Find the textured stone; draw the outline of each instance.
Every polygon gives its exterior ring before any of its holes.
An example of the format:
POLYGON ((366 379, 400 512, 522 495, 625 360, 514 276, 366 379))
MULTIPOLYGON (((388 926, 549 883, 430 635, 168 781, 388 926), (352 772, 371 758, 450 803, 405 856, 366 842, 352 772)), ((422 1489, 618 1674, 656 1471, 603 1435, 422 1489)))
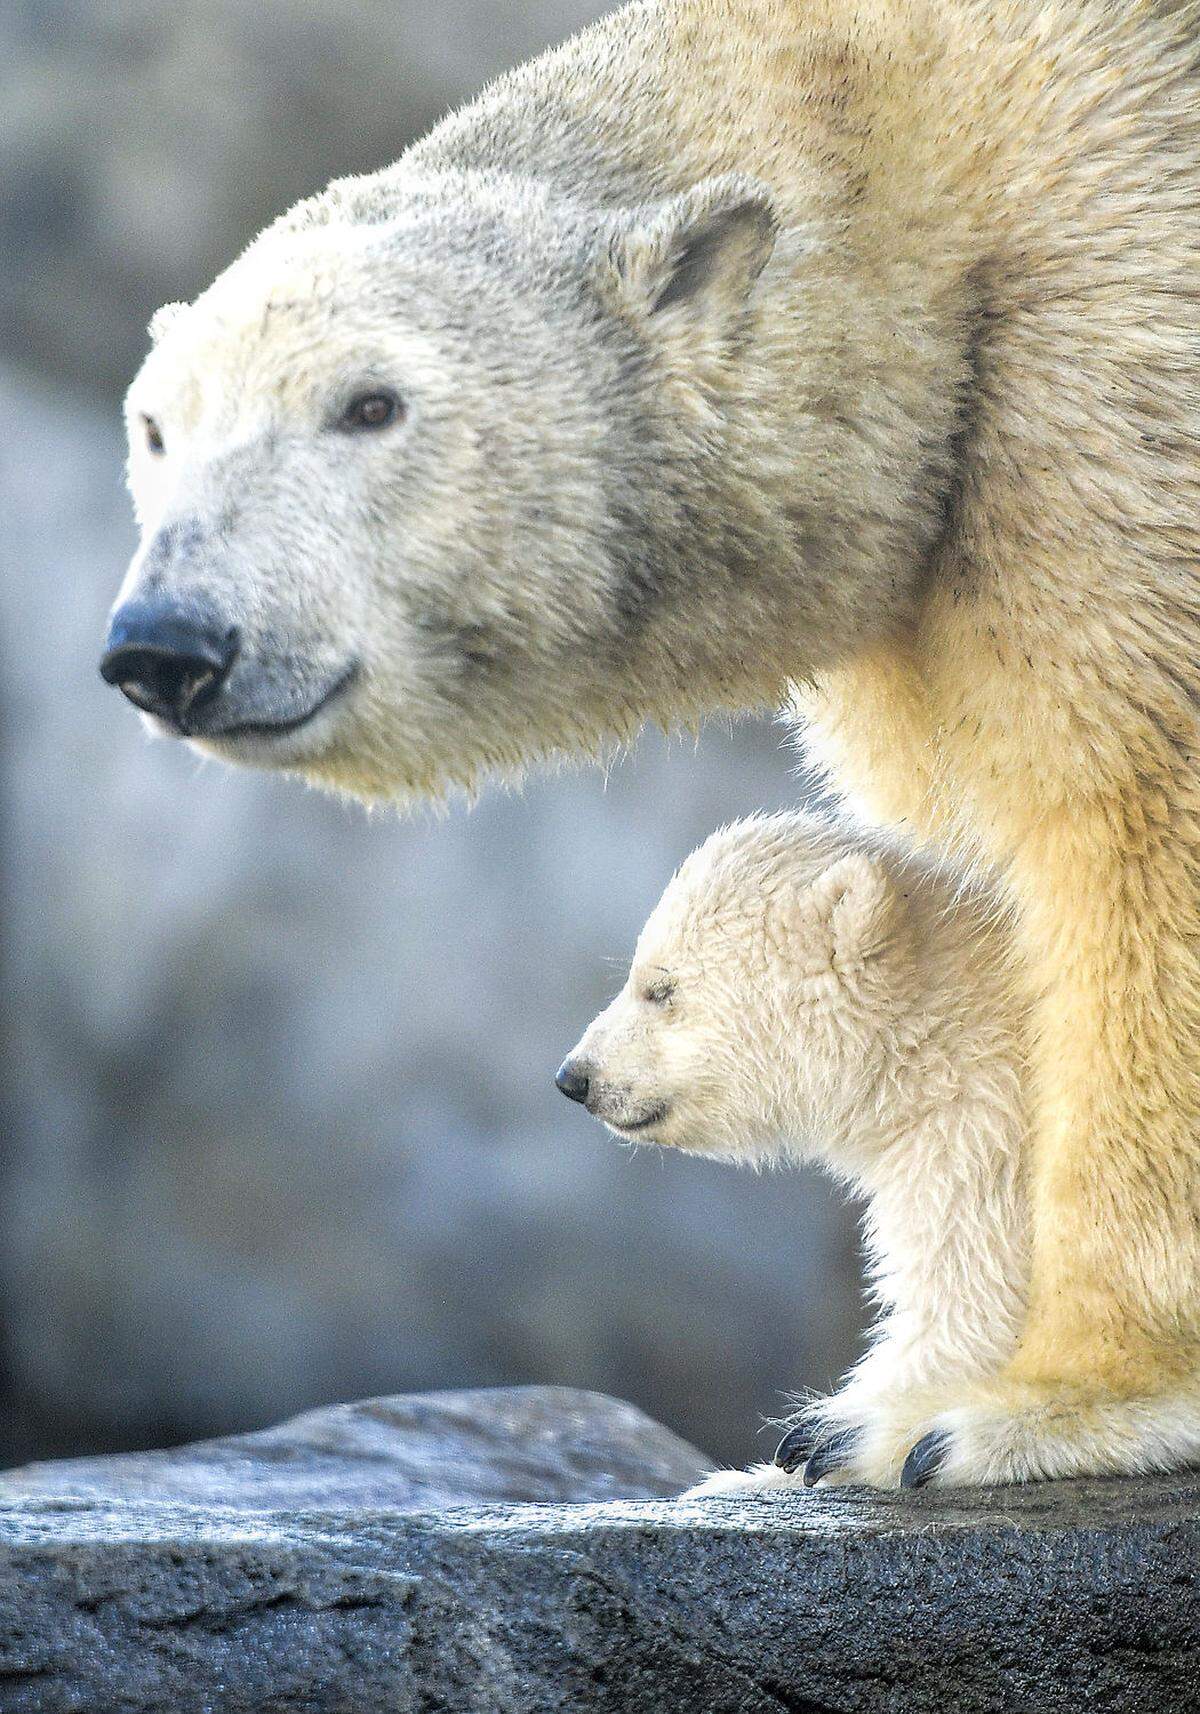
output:
POLYGON ((263 1431, 203 1441, 171 1450, 36 1463, 0 1476, 0 1500, 72 1498, 99 1502, 154 1501, 229 1509, 360 1512, 375 1507, 412 1510, 501 1501, 574 1502, 674 1496, 711 1466, 709 1460, 634 1406, 595 1392, 559 1387, 516 1387, 408 1395, 319 1408, 263 1431))
POLYGON ((609 1714, 1060 1714, 1175 1714, 1200 1707, 1200 1478, 1075 1482, 985 1493, 882 1495, 847 1489, 692 1502, 619 1499, 575 1505, 597 1487, 642 1494, 699 1465, 701 1456, 614 1400, 555 1390, 430 1396, 317 1413, 269 1434, 142 1459, 139 1496, 132 1459, 90 1460, 14 1473, 0 1482, 0 1714, 431 1714, 507 1714, 599 1710, 609 1714), (556 1504, 493 1504, 413 1511, 414 1477, 432 1494, 554 1491, 556 1504), (337 1495, 337 1462, 345 1460, 346 1489, 337 1495))

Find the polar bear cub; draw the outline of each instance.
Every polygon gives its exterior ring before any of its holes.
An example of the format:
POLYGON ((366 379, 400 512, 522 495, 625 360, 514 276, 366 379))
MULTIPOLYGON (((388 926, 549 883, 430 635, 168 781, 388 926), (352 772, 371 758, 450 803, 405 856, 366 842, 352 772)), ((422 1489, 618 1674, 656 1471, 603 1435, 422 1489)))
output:
POLYGON ((993 896, 964 887, 872 836, 858 835, 810 813, 745 820, 715 833, 679 869, 642 931, 625 986, 562 1064, 556 1081, 619 1136, 739 1162, 819 1161, 866 1198, 865 1243, 879 1313, 867 1354, 832 1399, 808 1402, 770 1465, 710 1477, 702 1491, 722 1492, 830 1477, 915 1486, 936 1463, 936 1449, 913 1446, 943 1387, 991 1376, 1014 1347, 1025 1308, 1028 1258, 1022 1155, 1025 1132, 1024 1021, 1009 972, 1006 924, 993 896))

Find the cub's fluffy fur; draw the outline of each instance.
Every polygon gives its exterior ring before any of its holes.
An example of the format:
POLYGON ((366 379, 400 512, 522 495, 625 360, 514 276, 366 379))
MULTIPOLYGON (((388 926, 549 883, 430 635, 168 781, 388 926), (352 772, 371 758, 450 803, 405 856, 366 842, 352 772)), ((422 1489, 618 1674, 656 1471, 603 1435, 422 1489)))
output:
MULTIPOLYGON (((840 1452, 829 1473, 879 1483, 895 1483, 918 1430, 949 1388, 993 1376, 1014 1348, 1025 1305, 1029 1243, 1022 1163, 1027 1118, 1022 1007, 1013 984, 1008 933, 993 895, 970 894, 881 841, 858 838, 810 815, 750 819, 716 833, 683 864, 644 928, 624 987, 569 1056, 562 1074, 593 1113, 619 1135, 737 1161, 818 1160, 869 1200, 864 1234, 880 1315, 868 1353, 835 1397, 806 1406, 805 1425, 820 1448, 837 1432, 840 1452)), ((745 1480, 723 1472, 704 1491, 730 1492, 745 1480)), ((750 1481, 784 1482, 783 1472, 763 1466, 750 1481)))
POLYGON ((793 680, 806 743, 859 816, 997 879, 1012 905, 1020 987, 1031 1006, 1031 1284, 1027 1325, 1003 1374, 944 1415, 944 1481, 1171 1466, 1200 1456, 1200 587, 1200 238, 1200 7, 1190 0, 641 0, 489 89, 380 174, 340 182, 271 226, 196 303, 168 317, 130 395, 131 477, 145 536, 125 585, 122 636, 171 634, 198 612, 228 673, 193 676, 170 727, 216 753, 376 797, 436 792, 553 752, 593 750, 653 717, 669 722, 776 700, 793 680), (403 403, 378 432, 357 432, 354 400, 383 388, 403 403))

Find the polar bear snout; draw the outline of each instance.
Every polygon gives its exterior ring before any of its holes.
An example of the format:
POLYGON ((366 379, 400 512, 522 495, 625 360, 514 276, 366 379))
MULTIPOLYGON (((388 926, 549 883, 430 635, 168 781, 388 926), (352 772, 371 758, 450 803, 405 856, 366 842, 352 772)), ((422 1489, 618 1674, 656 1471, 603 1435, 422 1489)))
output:
POLYGON ((559 1067, 555 1077, 556 1086, 567 1098, 586 1105, 588 1099, 591 1079, 590 1068, 583 1063, 568 1056, 559 1067))
POLYGON ((364 671, 357 657, 326 662, 295 646, 285 646, 270 632, 254 636, 200 597, 139 592, 120 604, 112 615, 100 664, 100 674, 161 730, 231 756, 251 745, 259 755, 267 745, 279 747, 284 740, 308 745, 318 724, 318 715, 337 712, 364 671))
POLYGON ((154 715, 180 733, 189 731, 202 712, 218 698, 234 664, 240 645, 239 629, 196 607, 164 601, 143 600, 125 603, 112 616, 100 665, 101 677, 120 690, 140 710, 154 715))
POLYGON ((627 1083, 610 1083, 594 1062, 574 1053, 564 1060, 555 1077, 556 1086, 568 1098, 583 1105, 587 1111, 617 1132, 628 1134, 646 1131, 664 1122, 670 1110, 670 1103, 665 1100, 642 1097, 627 1083))

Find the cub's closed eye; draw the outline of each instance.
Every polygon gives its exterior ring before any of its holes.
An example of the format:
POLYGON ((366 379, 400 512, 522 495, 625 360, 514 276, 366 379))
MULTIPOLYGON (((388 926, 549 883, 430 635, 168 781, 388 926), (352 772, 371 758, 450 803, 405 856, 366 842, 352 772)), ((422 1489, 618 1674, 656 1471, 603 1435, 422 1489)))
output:
POLYGON ((389 389, 376 388, 357 395, 347 404, 342 416, 340 426, 351 432, 372 432, 384 429, 400 419, 403 413, 403 406, 398 396, 389 389))
POLYGON ((143 414, 141 419, 143 426, 147 448, 154 456, 161 456, 165 451, 165 442, 160 427, 153 417, 143 414))
POLYGON ((675 992, 676 985, 673 980, 663 980, 647 986, 642 993, 642 999, 646 1002, 653 1005, 665 1005, 670 1002, 675 992))

